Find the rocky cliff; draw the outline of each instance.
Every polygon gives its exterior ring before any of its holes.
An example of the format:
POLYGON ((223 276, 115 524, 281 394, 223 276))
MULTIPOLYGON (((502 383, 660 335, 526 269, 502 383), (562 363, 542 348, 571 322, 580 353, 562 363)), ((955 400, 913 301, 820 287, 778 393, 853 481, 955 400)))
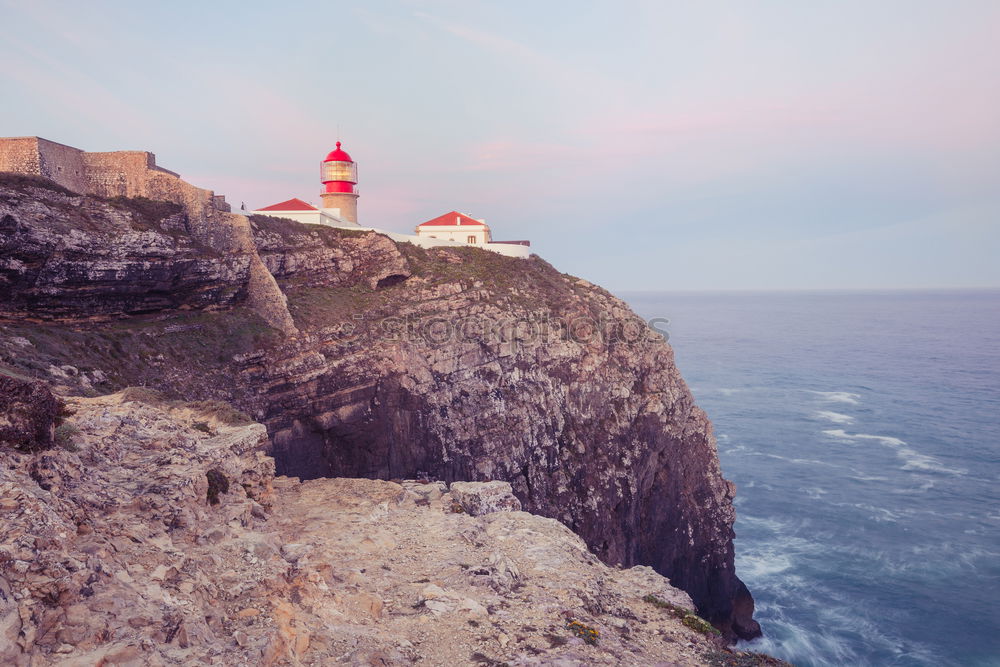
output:
POLYGON ((28 183, 0 186, 0 220, 5 232, 0 247, 0 309, 7 318, 0 333, 0 363, 27 375, 44 376, 68 392, 97 393, 139 383, 190 399, 226 399, 266 424, 279 473, 301 478, 354 477, 442 480, 506 480, 526 510, 558 520, 579 535, 606 564, 650 565, 692 596, 700 612, 730 637, 756 635, 751 596, 733 572, 733 486, 721 476, 710 424, 677 372, 670 347, 620 301, 590 283, 559 273, 541 259, 517 260, 474 249, 426 251, 373 233, 339 231, 262 217, 249 223, 254 248, 222 255, 182 231, 186 214, 167 211, 138 212, 28 183), (266 267, 267 278, 280 286, 295 324, 277 332, 246 306, 252 291, 252 265, 266 267))

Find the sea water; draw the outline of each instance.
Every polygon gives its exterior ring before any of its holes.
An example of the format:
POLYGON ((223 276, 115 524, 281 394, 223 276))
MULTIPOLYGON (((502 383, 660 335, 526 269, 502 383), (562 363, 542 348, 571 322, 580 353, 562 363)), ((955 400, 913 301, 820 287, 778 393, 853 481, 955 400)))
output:
POLYGON ((724 474, 737 484, 736 572, 752 591, 765 637, 743 645, 803 665, 1000 665, 1000 350, 1000 291, 940 291, 936 292, 769 293, 624 293, 624 297, 644 318, 665 317, 678 366, 715 427, 724 474))

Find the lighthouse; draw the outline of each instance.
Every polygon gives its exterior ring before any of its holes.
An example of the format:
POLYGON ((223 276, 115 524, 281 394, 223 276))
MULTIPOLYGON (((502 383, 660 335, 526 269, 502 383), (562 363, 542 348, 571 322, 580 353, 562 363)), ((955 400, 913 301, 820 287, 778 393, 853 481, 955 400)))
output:
POLYGON ((342 220, 357 223, 357 201, 358 197, 357 186, 357 166, 348 153, 341 148, 341 142, 337 140, 335 149, 328 154, 321 164, 321 181, 324 187, 321 195, 322 209, 338 209, 333 214, 342 220))

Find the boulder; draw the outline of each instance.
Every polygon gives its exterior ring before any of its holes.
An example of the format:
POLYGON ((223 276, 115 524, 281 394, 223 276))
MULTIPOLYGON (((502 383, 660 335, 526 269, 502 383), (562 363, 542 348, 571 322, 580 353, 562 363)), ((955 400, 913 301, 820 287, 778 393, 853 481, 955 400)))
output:
POLYGON ((518 511, 522 509, 521 503, 513 494, 510 483, 502 481, 491 481, 489 482, 453 482, 450 487, 450 492, 454 501, 459 504, 466 513, 472 516, 477 516, 502 511, 507 512, 518 511))
POLYGON ((8 448, 29 452, 47 448, 53 444, 55 428, 61 406, 58 400, 52 393, 47 384, 38 381, 24 380, 0 374, 0 449, 8 448))

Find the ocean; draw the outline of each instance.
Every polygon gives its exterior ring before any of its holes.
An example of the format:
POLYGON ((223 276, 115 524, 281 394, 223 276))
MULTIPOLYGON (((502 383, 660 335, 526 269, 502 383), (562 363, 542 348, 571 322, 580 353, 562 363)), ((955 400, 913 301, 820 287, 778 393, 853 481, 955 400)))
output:
POLYGON ((753 593, 764 637, 740 646, 781 657, 803 667, 827 665, 1000 665, 1000 340, 1000 291, 900 291, 896 292, 622 293, 642 317, 665 317, 678 366, 715 427, 724 474, 737 484, 736 561, 738 574, 753 593))

